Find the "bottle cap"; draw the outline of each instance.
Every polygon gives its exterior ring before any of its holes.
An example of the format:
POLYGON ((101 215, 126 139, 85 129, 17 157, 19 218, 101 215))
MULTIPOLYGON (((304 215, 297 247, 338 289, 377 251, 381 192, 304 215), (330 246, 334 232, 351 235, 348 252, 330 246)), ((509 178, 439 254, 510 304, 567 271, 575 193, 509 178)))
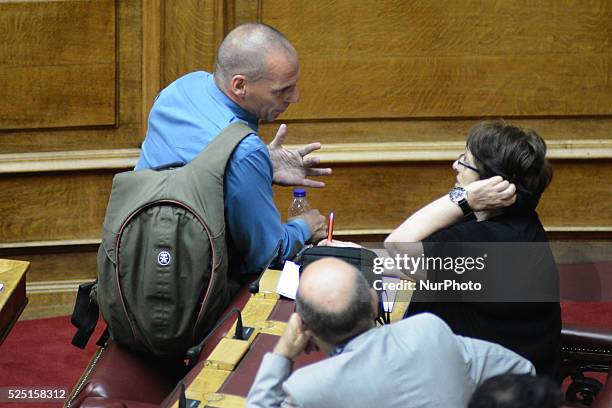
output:
POLYGON ((304 197, 306 196, 306 192, 305 190, 300 188, 297 188, 293 190, 293 193, 294 197, 304 197))

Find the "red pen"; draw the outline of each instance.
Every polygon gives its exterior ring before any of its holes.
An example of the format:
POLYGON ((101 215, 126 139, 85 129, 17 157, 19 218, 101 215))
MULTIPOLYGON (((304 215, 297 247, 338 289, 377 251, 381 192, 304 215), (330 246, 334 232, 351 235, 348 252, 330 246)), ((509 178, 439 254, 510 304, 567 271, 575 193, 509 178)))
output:
POLYGON ((332 241, 333 228, 334 218, 334 213, 332 210, 329 215, 328 230, 328 238, 327 236, 328 241, 332 241))

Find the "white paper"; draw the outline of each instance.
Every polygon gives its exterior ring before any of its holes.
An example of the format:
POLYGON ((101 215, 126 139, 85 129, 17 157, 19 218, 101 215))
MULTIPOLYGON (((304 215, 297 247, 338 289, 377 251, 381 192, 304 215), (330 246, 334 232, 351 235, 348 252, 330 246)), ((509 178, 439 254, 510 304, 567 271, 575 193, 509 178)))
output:
POLYGON ((281 295, 291 299, 295 300, 297 292, 299 281, 299 272, 300 266, 295 263, 290 261, 286 261, 283 268, 276 288, 276 292, 281 295))
MULTIPOLYGON (((384 311, 391 313, 393 310, 395 299, 397 295, 397 290, 384 290, 380 292, 382 293, 383 305, 384 311)), ((382 281, 386 283, 390 282, 397 283, 401 280, 395 277, 383 276, 382 281)))

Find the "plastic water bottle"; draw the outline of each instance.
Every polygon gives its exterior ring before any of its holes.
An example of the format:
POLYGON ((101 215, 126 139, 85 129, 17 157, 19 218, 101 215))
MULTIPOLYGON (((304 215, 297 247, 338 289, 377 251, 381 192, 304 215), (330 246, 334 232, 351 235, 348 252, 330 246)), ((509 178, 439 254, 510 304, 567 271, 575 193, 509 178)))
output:
POLYGON ((289 207, 288 212, 288 218, 296 217, 305 212, 311 209, 309 204, 306 198, 306 191, 303 189, 294 189, 293 193, 294 197, 289 207))

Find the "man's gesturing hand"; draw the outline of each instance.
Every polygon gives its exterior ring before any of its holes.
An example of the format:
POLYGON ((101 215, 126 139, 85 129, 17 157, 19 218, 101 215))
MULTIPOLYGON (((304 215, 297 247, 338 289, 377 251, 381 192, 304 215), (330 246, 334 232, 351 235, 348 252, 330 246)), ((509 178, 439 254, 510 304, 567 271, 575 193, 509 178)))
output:
POLYGON ((302 324, 301 319, 297 313, 293 313, 288 322, 285 330, 274 349, 274 353, 282 356, 288 359, 293 360, 305 350, 309 343, 311 336, 307 333, 302 324))
POLYGON ((498 209, 510 206, 516 201, 516 189, 515 185, 510 183, 499 176, 495 176, 489 179, 479 180, 471 183, 464 188, 467 192, 467 200, 469 205, 474 211, 498 209))
POLYGON ((284 186, 301 186, 321 188, 325 186, 324 182, 312 180, 307 178, 309 176, 321 176, 330 175, 332 172, 331 168, 315 168, 320 162, 319 157, 305 157, 312 152, 321 148, 321 144, 317 142, 309 144, 297 150, 288 150, 282 147, 287 133, 287 125, 281 124, 275 137, 269 145, 268 148, 273 167, 273 183, 284 186))

